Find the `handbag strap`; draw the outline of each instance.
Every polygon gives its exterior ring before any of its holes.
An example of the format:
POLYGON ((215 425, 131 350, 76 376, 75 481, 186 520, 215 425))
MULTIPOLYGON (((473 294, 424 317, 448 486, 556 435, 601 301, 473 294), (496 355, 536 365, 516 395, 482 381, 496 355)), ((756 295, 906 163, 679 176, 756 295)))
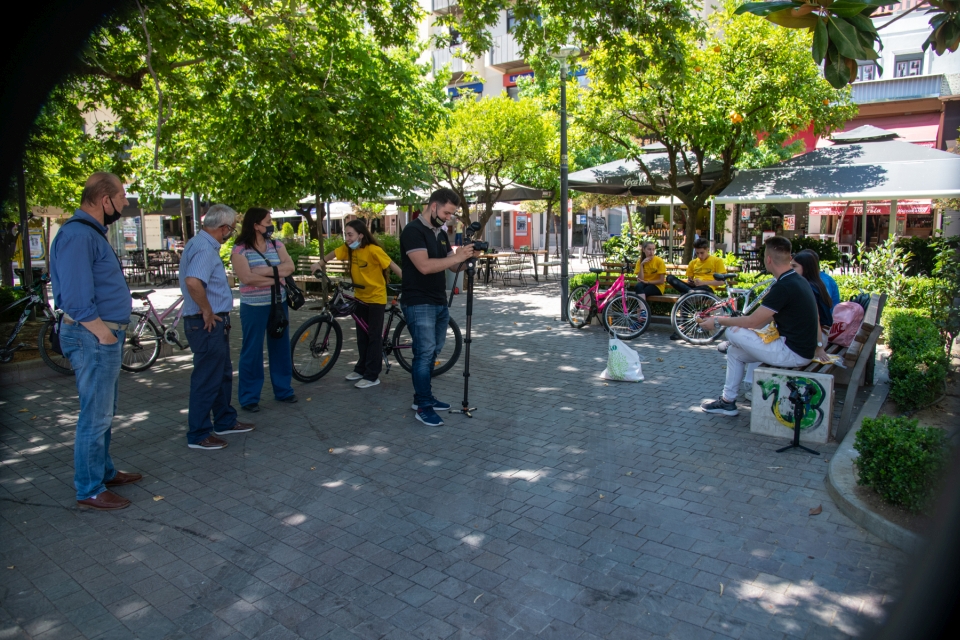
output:
MULTIPOLYGON (((265 262, 267 266, 272 267, 275 284, 271 286, 272 292, 272 302, 276 304, 282 304, 282 295, 280 291, 281 283, 278 271, 279 264, 274 266, 267 257, 254 246, 250 246, 249 248, 254 250, 265 262)), ((271 243, 276 251, 276 242, 271 239, 271 243)))

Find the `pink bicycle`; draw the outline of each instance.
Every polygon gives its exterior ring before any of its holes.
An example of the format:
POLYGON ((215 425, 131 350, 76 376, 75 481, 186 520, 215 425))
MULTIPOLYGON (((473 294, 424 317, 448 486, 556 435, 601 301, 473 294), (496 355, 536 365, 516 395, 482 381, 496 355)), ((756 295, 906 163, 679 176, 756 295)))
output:
MULTIPOLYGON (((580 328, 588 324, 594 315, 598 315, 605 330, 613 333, 620 339, 631 340, 641 335, 650 325, 650 308, 646 301, 627 289, 625 274, 632 264, 625 262, 620 268, 620 275, 608 289, 601 291, 599 279, 591 286, 582 285, 577 287, 570 293, 568 304, 568 316, 570 324, 575 328, 580 328)), ((590 272, 598 275, 606 271, 602 269, 591 268, 590 272)))
POLYGON ((148 296, 156 290, 146 291, 131 291, 131 298, 144 302, 147 308, 145 313, 134 311, 131 315, 123 348, 121 367, 126 371, 139 372, 148 369, 157 359, 164 343, 176 346, 182 351, 188 347, 181 342, 178 328, 183 312, 183 296, 178 297, 175 303, 161 313, 157 312, 148 296), (165 323, 166 317, 176 313, 173 323, 169 327, 165 323))

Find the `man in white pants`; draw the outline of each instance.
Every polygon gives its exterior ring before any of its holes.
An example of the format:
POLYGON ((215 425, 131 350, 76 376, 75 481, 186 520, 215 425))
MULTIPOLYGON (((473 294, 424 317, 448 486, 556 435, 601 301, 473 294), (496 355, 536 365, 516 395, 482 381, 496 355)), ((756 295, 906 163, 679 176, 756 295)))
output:
POLYGON ((764 261, 766 269, 776 277, 776 281, 764 298, 761 306, 748 316, 734 317, 709 317, 697 321, 701 324, 709 324, 716 328, 727 326, 726 336, 729 346, 726 353, 727 365, 724 389, 719 399, 705 402, 700 407, 705 412, 733 416, 739 415, 735 402, 746 368, 751 370, 761 363, 788 368, 809 364, 816 353, 820 338, 817 305, 811 288, 805 280, 790 268, 792 246, 788 239, 777 236, 766 240, 764 261), (765 327, 773 321, 780 336, 767 344, 755 330, 765 327))

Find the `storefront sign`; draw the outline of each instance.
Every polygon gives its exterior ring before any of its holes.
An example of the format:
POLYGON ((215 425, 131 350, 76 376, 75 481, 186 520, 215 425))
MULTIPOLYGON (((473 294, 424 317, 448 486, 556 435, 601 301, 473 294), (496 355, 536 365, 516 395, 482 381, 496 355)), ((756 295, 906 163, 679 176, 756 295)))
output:
POLYGON ((499 227, 502 225, 502 221, 501 216, 496 216, 495 219, 495 226, 499 227))
POLYGON ((505 74, 503 77, 503 87, 512 87, 517 85, 520 78, 526 77, 533 78, 535 73, 531 70, 527 70, 510 74, 505 74))
POLYGON ((577 215, 577 224, 586 224, 586 219, 588 217, 584 214, 580 215, 577 215))
MULTIPOLYGON (((850 202, 849 206, 844 202, 816 202, 809 205, 809 215, 829 215, 838 216, 844 214, 848 216, 861 216, 863 211, 862 202, 850 202)), ((898 200, 897 205, 897 219, 903 219, 908 215, 931 215, 931 200, 898 200)), ((867 202, 867 215, 890 216, 890 201, 885 201, 867 202)))
POLYGON ((481 95, 483 92, 483 82, 475 82, 451 87, 447 87, 448 93, 451 97, 457 97, 461 96, 463 92, 471 91, 481 95))

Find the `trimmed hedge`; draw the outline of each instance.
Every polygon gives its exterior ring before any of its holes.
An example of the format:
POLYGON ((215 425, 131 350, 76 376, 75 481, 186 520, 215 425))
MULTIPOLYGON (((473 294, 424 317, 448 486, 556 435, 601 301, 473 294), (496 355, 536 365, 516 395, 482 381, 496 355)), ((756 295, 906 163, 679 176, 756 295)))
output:
MULTIPOLYGON (((935 289, 935 280, 929 277, 921 276, 912 276, 905 279, 903 292, 899 299, 888 299, 886 305, 890 307, 909 308, 928 308, 934 303, 935 289)), ((840 290, 841 300, 849 300, 860 292, 871 292, 877 289, 869 282, 865 276, 858 274, 842 274, 833 276, 840 290)))
POLYGON ((911 309, 893 309, 888 316, 887 341, 892 353, 888 365, 891 384, 890 397, 902 411, 911 411, 932 403, 942 392, 949 364, 937 326, 928 317, 924 317, 924 311, 911 309))
POLYGON ((927 427, 918 427, 918 421, 899 417, 881 416, 875 419, 865 418, 861 427, 856 433, 854 447, 860 455, 856 463, 859 473, 858 484, 872 487, 888 502, 915 512, 923 511, 930 503, 942 473, 947 464, 947 439, 943 430, 927 427))

